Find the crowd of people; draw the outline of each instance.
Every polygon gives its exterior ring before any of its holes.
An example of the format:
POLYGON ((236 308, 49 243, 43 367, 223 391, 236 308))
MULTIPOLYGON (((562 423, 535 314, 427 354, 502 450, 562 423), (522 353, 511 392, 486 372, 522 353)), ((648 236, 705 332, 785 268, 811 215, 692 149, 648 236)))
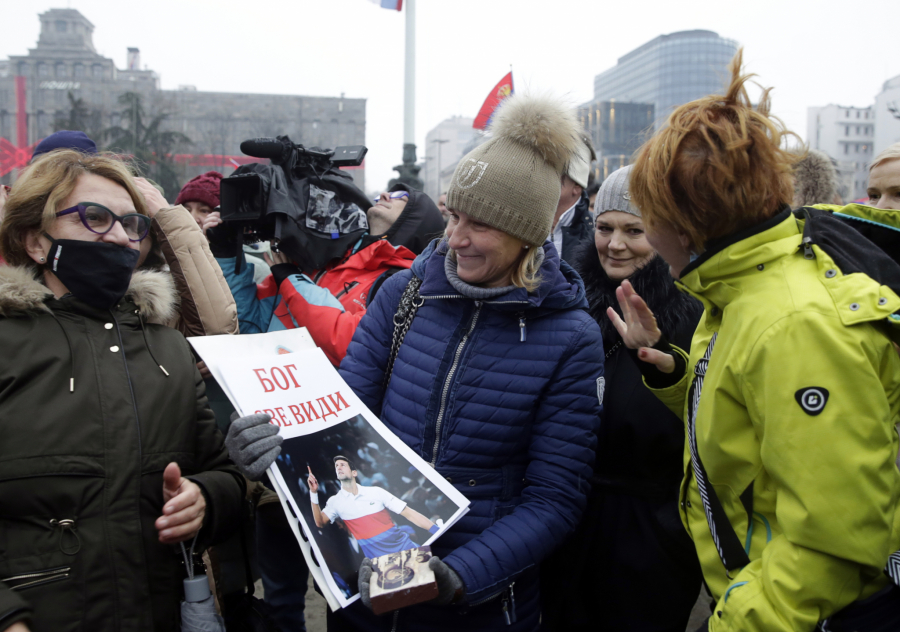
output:
POLYGON ((369 598, 374 566, 368 557, 359 565, 356 603, 327 615, 328 631, 684 631, 702 589, 712 597, 703 631, 900 630, 900 239, 900 142, 881 152, 870 165, 867 200, 843 201, 830 158, 801 148, 770 110, 768 90, 753 105, 738 52, 725 91, 679 106, 625 167, 593 182, 594 151, 570 106, 550 96, 511 95, 493 116, 488 140, 464 156, 439 200, 399 183, 358 211, 359 236, 319 268, 278 240, 259 250, 236 241, 219 214, 222 175, 211 171, 188 182, 173 202, 123 157, 105 154, 82 132, 60 132, 44 140, 11 187, 0 187, 0 425, 0 630, 179 630, 184 544, 207 553, 221 611, 227 615, 230 592, 246 590, 244 556, 253 560, 263 584, 269 629, 303 631, 308 574, 303 555, 274 492, 259 479, 278 457, 306 496, 320 529, 343 515, 316 495, 337 489, 351 501, 363 490, 380 489, 391 511, 434 533, 424 480, 391 490, 376 478, 377 443, 347 454, 343 444, 327 446, 328 471, 314 472, 281 453, 281 436, 267 415, 237 416, 183 337, 265 332, 304 327, 358 397, 392 432, 470 500, 469 511, 432 545, 437 598, 377 617, 369 598))

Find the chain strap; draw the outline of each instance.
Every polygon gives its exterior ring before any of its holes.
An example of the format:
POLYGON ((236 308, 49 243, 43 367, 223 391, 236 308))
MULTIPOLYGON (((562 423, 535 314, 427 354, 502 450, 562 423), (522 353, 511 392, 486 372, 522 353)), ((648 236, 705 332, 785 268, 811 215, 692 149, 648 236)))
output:
POLYGON ((424 299, 419 295, 418 290, 422 283, 421 279, 413 275, 410 280, 401 298, 396 312, 393 318, 394 329, 391 349, 385 373, 383 386, 386 390, 392 376, 393 367, 401 345, 409 329, 419 307, 424 303, 424 299))

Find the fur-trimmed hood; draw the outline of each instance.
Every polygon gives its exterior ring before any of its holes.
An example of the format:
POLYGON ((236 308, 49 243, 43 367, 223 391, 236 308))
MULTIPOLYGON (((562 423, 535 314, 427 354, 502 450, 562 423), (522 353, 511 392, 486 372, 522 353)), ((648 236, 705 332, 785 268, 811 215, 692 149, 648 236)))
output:
MULTIPOLYGON (((30 269, 24 267, 0 266, 0 317, 9 317, 40 313, 49 311, 46 301, 53 298, 53 294, 34 274, 30 269)), ((148 270, 139 270, 134 272, 126 296, 136 304, 146 322, 166 324, 174 319, 178 304, 178 296, 170 273, 148 270)))

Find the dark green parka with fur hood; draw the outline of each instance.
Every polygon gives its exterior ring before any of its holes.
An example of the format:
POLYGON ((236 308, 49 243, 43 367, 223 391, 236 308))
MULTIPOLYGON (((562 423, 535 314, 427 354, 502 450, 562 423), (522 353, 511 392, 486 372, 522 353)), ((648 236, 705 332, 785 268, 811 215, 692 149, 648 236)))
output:
POLYGON ((135 272, 126 298, 110 310, 95 309, 70 295, 57 299, 24 268, 0 267, 0 574, 0 630, 24 619, 34 632, 80 630, 170 631, 179 629, 184 570, 179 548, 160 544, 154 522, 162 514, 162 470, 172 461, 203 490, 208 507, 200 539, 205 545, 225 538, 237 524, 243 490, 242 478, 228 460, 189 347, 180 333, 156 323, 170 321, 177 297, 167 273, 135 272))

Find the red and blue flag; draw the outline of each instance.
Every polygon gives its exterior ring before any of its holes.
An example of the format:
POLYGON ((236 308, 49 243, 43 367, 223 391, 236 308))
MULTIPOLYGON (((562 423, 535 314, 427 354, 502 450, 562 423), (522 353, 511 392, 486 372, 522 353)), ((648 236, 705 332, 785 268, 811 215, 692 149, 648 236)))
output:
POLYGON ((473 128, 483 130, 487 128, 494 113, 503 100, 514 93, 512 71, 510 71, 493 89, 486 99, 473 123, 473 128))

